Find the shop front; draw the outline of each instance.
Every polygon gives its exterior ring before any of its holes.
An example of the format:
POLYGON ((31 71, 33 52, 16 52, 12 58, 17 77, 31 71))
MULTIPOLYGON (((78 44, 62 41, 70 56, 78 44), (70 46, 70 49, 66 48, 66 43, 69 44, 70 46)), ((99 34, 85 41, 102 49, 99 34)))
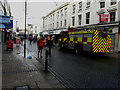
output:
POLYGON ((5 42, 7 41, 7 38, 12 38, 12 33, 13 23, 13 19, 12 21, 10 16, 8 16, 0 15, 0 32, 1 36, 0 34, 2 40, 0 41, 5 42))

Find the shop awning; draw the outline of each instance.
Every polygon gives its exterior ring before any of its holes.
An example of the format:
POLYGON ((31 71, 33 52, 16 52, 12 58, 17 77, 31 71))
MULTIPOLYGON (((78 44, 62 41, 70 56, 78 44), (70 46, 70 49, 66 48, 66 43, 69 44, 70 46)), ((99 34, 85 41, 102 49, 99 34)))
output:
POLYGON ((2 24, 0 24, 0 28, 4 28, 6 27, 2 24))

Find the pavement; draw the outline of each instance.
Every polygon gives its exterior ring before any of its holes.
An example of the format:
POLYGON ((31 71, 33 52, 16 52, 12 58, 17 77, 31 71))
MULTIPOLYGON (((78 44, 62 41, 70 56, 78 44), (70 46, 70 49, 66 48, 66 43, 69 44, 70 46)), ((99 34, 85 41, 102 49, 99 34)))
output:
MULTIPOLYGON (((40 89, 45 88, 62 88, 66 89, 65 88, 49 71, 46 74, 43 70, 44 68, 43 64, 39 63, 41 62, 35 59, 37 58, 32 57, 32 59, 28 59, 23 57, 23 48, 22 46, 16 47, 16 45, 14 45, 14 48, 12 52, 12 50, 6 51, 6 44, 3 44, 2 47, 2 87, 3 89, 10 88, 14 88, 18 87, 27 86, 30 88, 40 89)), ((27 55, 29 54, 30 55, 28 52, 27 55)))

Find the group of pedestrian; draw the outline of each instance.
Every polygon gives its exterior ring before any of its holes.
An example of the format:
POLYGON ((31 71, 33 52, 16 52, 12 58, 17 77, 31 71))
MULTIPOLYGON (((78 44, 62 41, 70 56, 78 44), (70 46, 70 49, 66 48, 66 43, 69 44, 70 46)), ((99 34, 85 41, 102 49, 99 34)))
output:
POLYGON ((34 36, 34 37, 30 34, 29 38, 30 44, 31 46, 32 42, 32 40, 34 44, 37 40, 37 35, 34 36))
POLYGON ((38 51, 38 59, 39 57, 39 52, 42 59, 42 51, 43 47, 48 47, 48 53, 50 57, 51 55, 51 49, 53 45, 53 41, 50 36, 47 38, 43 38, 41 35, 40 38, 37 43, 38 51))

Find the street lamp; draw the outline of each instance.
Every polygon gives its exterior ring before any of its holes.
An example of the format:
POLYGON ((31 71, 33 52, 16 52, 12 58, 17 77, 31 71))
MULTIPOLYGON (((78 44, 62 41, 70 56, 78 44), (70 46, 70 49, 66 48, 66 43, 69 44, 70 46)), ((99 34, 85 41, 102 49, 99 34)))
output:
POLYGON ((25 34, 24 45, 24 59, 26 56, 26 19, 27 7, 27 0, 25 0, 25 31, 24 36, 25 34))
POLYGON ((118 53, 120 53, 120 19, 119 21, 119 32, 118 30, 119 35, 118 33, 119 36, 118 43, 119 41, 118 46, 118 53))

